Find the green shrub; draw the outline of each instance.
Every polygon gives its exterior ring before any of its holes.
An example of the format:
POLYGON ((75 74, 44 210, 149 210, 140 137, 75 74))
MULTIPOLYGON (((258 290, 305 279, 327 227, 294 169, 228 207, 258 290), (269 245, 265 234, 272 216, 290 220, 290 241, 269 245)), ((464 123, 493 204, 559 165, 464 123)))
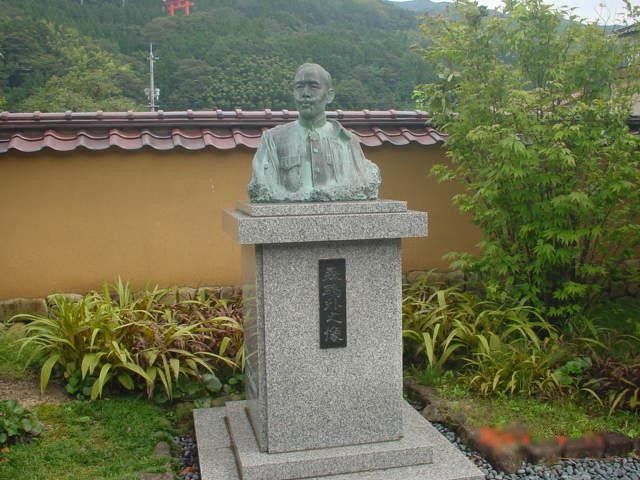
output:
POLYGON ((542 338, 558 335, 556 329, 546 321, 535 308, 519 303, 508 304, 482 299, 475 293, 462 291, 460 286, 442 288, 431 283, 427 274, 416 282, 406 287, 403 303, 403 325, 405 337, 418 341, 420 345, 415 353, 425 352, 429 365, 438 364, 443 365, 455 351, 457 357, 462 358, 476 352, 488 342, 490 335, 498 333, 502 342, 522 340, 538 345, 542 338))
POLYGON ((555 336, 546 338, 539 342, 529 342, 522 339, 511 341, 503 341, 498 334, 490 334, 486 342, 481 342, 477 351, 467 360, 468 372, 465 377, 469 379, 470 386, 483 395, 498 394, 536 396, 547 398, 556 397, 562 395, 562 386, 558 381, 555 374, 556 365, 568 356, 568 352, 564 349, 555 336))
POLYGON ((577 386, 582 379, 585 373, 592 365, 591 359, 588 357, 577 357, 569 360, 563 365, 556 369, 554 373, 557 381, 561 386, 570 387, 577 386))
POLYGON ((25 441, 34 436, 38 435, 42 432, 43 426, 34 414, 25 409, 17 402, 13 400, 4 400, 0 402, 0 446, 25 441))
POLYGON ((19 354, 19 348, 17 348, 18 340, 25 336, 25 326, 21 323, 16 323, 11 325, 0 322, 0 377, 7 379, 23 379, 31 374, 31 371, 37 367, 40 361, 37 355, 32 355, 31 351, 24 351, 22 355, 19 354))
POLYGON ((452 371, 456 370, 456 377, 471 389, 483 395, 521 395, 546 399, 572 396, 576 400, 586 397, 611 410, 625 410, 635 412, 640 411, 640 359, 635 352, 623 358, 611 357, 612 345, 625 344, 625 351, 637 352, 640 345, 640 338, 583 321, 581 331, 566 329, 562 332, 545 320, 537 309, 515 302, 502 304, 481 298, 477 293, 462 291, 461 286, 445 288, 432 282, 428 273, 404 288, 403 318, 405 345, 405 359, 412 364, 413 375, 423 383, 438 384, 445 378, 452 380, 452 371))
POLYGON ((604 405, 608 407, 610 413, 616 410, 627 410, 640 413, 640 358, 637 354, 623 361, 617 360, 609 357, 594 355, 584 376, 582 384, 583 389, 591 392, 604 405))
POLYGON ((159 384, 165 398, 173 398, 177 387, 179 393, 194 392, 194 384, 200 385, 204 391, 212 391, 211 375, 226 368, 232 373, 243 364, 242 324, 238 308, 225 300, 185 300, 172 305, 163 304, 167 291, 156 288, 135 295, 127 284, 119 280, 113 287, 105 286, 103 292, 91 292, 78 301, 62 296, 55 297, 50 316, 20 315, 13 318, 27 321, 25 338, 20 340, 23 348, 30 348, 34 354, 44 356, 40 377, 41 390, 45 389, 53 373, 57 372, 65 379, 67 392, 80 396, 101 397, 105 388, 133 390, 143 389, 149 398, 153 397, 159 384))
MULTIPOLYGON (((638 58, 638 42, 625 42, 598 26, 569 22, 541 0, 517 0, 506 2, 499 16, 469 0, 461 0, 455 4, 456 15, 426 18, 423 31, 428 44, 424 51, 427 60, 437 65, 439 82, 421 87, 416 93, 419 105, 432 113, 434 122, 448 134, 447 149, 451 164, 437 166, 432 172, 442 181, 455 180, 463 189, 454 199, 462 211, 470 215, 483 232, 479 255, 459 254, 453 266, 475 273, 487 287, 488 294, 500 302, 513 298, 524 298, 560 326, 568 319, 578 320, 589 305, 597 301, 628 258, 636 255, 640 239, 640 137, 631 132, 627 124, 635 82, 620 82, 621 66, 628 58, 638 58)), ((626 62, 626 78, 638 78, 639 62, 626 62)))
POLYGON ((482 299, 475 293, 462 291, 460 287, 441 288, 432 284, 427 275, 406 287, 403 306, 405 347, 405 357, 414 362, 423 362, 428 370, 439 372, 455 368, 480 394, 539 394, 550 397, 561 395, 564 387, 556 378, 555 370, 572 356, 573 349, 541 315, 535 308, 520 303, 504 304, 482 299))

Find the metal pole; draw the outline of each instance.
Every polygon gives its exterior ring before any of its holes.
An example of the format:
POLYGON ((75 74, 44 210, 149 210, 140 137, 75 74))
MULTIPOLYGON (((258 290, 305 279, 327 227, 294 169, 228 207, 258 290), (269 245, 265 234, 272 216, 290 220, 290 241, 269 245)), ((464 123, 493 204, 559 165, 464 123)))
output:
POLYGON ((153 46, 150 42, 150 54, 149 58, 150 62, 150 103, 151 111, 156 111, 155 100, 155 96, 154 73, 154 64, 155 62, 153 52, 153 46))
POLYGON ((149 100, 149 106, 151 111, 156 111, 157 107, 156 102, 159 98, 159 89, 155 89, 155 81, 154 66, 159 57, 154 56, 153 51, 153 46, 150 42, 149 56, 150 76, 150 84, 149 88, 145 88, 145 92, 149 100))

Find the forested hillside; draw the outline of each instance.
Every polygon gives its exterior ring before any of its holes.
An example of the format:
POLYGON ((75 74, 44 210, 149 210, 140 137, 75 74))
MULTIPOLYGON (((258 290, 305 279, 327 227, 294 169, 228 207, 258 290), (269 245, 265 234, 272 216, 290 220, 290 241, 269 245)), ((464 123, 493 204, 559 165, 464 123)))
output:
POLYGON ((117 110, 147 108, 144 90, 148 83, 148 46, 151 41, 160 59, 156 66, 156 84, 161 90, 160 107, 164 109, 232 109, 293 108, 290 96, 290 81, 296 66, 308 60, 321 63, 333 74, 337 93, 333 108, 411 108, 413 86, 430 80, 431 70, 411 47, 420 41, 415 13, 377 0, 198 0, 189 17, 179 14, 170 18, 163 10, 160 0, 0 0, 0 108, 12 111, 117 110))
POLYGON ((408 10, 419 13, 438 14, 443 14, 452 4, 452 2, 425 0, 409 0, 407 1, 397 2, 396 5, 408 10))

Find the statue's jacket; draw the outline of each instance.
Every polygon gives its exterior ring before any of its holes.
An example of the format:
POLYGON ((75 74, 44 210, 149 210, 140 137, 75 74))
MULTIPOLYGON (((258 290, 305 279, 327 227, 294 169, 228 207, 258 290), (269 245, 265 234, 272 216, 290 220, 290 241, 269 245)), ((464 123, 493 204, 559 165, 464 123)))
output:
POLYGON ((248 188, 250 200, 256 202, 319 201, 367 200, 377 198, 380 181, 379 167, 365 157, 357 138, 335 121, 328 121, 322 126, 316 129, 309 129, 296 122, 280 125, 264 133, 253 161, 253 174, 248 188))

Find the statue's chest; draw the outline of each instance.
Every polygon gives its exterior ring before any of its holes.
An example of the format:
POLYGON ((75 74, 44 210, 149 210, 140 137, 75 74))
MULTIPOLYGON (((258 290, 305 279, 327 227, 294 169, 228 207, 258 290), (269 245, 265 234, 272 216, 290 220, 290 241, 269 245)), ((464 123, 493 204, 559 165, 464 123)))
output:
POLYGON ((279 173, 289 191, 296 190, 306 187, 315 188, 339 181, 341 160, 349 153, 341 142, 334 139, 311 134, 312 135, 301 136, 289 142, 280 144, 277 149, 279 173))

